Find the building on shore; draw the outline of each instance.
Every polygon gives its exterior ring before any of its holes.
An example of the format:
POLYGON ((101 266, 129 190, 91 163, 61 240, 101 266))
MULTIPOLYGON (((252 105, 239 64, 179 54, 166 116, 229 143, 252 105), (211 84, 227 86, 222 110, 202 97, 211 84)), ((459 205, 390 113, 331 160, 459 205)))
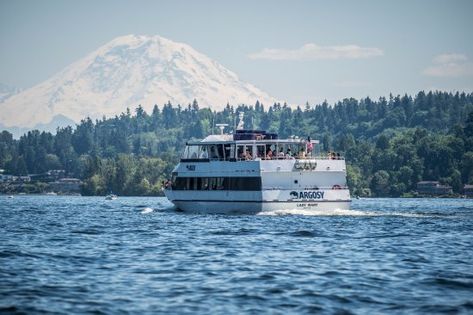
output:
POLYGON ((31 181, 31 180, 30 176, 17 176, 6 174, 0 174, 0 183, 26 183, 31 181))
POLYGON ((66 175, 65 170, 50 170, 46 172, 38 174, 30 174, 31 181, 48 183, 53 182, 66 177, 66 175))
POLYGON ((80 191, 80 186, 82 182, 79 179, 75 178, 62 178, 50 183, 49 184, 49 190, 53 191, 54 192, 64 194, 75 193, 79 193, 80 191))
POLYGON ((470 185, 466 184, 465 186, 464 184, 463 192, 466 197, 473 198, 473 185, 470 185))
POLYGON ((448 185, 443 185, 439 183, 441 182, 435 181, 422 181, 417 183, 417 192, 421 195, 449 195, 453 194, 453 192, 452 187, 448 185))

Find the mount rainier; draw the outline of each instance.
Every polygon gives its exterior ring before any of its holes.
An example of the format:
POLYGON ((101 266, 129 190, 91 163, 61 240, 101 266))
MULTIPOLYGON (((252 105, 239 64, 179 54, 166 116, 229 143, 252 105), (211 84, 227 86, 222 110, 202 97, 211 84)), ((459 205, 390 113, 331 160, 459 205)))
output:
POLYGON ((196 99, 201 107, 210 107, 214 109, 221 109, 228 103, 233 105, 244 104, 252 105, 258 100, 265 104, 271 104, 276 100, 252 85, 241 81, 237 75, 203 54, 198 52, 186 44, 174 42, 159 36, 145 36, 127 35, 115 39, 99 48, 82 59, 70 65, 44 82, 2 100, 0 104, 0 128, 31 128, 53 124, 77 122, 88 116, 92 118, 110 117, 125 111, 127 107, 133 109, 141 104, 145 110, 150 111, 155 104, 161 105, 169 101, 173 104, 187 105, 196 99))

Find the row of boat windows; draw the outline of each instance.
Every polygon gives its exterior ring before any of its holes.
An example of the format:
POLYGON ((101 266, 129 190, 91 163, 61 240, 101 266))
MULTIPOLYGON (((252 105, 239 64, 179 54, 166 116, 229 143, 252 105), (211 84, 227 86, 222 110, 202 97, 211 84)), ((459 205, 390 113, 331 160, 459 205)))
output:
POLYGON ((247 191, 261 191, 261 177, 176 177, 172 182, 172 190, 224 190, 247 191))
POLYGON ((267 144, 244 144, 240 145, 230 144, 194 145, 187 145, 186 148, 181 157, 184 160, 208 159, 217 160, 229 160, 233 159, 242 160, 253 160, 254 158, 267 159, 283 158, 287 156, 292 157, 296 157, 302 152, 310 153, 311 149, 307 149, 307 143, 303 142, 299 143, 289 143, 267 144))

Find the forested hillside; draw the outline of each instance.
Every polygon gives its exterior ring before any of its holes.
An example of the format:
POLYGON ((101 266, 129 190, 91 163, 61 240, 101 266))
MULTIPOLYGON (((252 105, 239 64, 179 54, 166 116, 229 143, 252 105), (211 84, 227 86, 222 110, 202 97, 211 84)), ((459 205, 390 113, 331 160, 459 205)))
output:
POLYGON ((0 133, 0 167, 7 173, 17 175, 41 173, 51 169, 65 169, 69 176, 78 177, 84 181, 83 194, 105 194, 112 191, 121 195, 159 195, 162 180, 168 177, 186 141, 191 138, 201 138, 210 133, 215 123, 227 123, 233 127, 239 111, 245 111, 245 128, 257 128, 279 133, 280 137, 295 135, 321 140, 322 150, 340 152, 345 155, 348 163, 349 185, 353 195, 398 196, 414 191, 416 182, 423 180, 437 180, 452 185, 455 192, 461 192, 464 184, 473 183, 473 94, 433 92, 420 92, 414 97, 406 95, 373 100, 366 98, 360 100, 347 99, 332 105, 325 103, 313 106, 308 104, 303 108, 292 109, 286 105, 276 104, 268 106, 257 103, 252 106, 226 107, 222 112, 213 112, 209 109, 199 109, 197 102, 185 107, 175 106, 169 103, 161 107, 155 106, 152 112, 147 114, 139 105, 132 114, 129 110, 113 118, 106 118, 96 121, 85 119, 77 126, 58 129, 56 136, 45 132, 31 131, 15 141, 7 130, 0 133))

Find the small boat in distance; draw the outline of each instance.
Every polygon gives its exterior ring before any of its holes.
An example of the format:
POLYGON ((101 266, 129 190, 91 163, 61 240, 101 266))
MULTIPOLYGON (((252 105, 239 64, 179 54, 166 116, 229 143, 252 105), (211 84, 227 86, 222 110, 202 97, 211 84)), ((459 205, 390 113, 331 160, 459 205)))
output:
POLYGON ((106 196, 105 199, 106 200, 115 200, 119 197, 118 196, 114 194, 110 194, 106 196))
POLYGON ((343 157, 335 153, 321 154, 317 140, 294 137, 287 139, 279 139, 277 134, 259 130, 243 130, 243 117, 240 112, 240 122, 234 134, 224 134, 225 124, 217 124, 221 131, 218 135, 209 135, 203 140, 187 142, 179 164, 174 168, 171 179, 164 184, 164 194, 179 210, 204 213, 256 213, 268 211, 289 210, 321 211, 348 210, 351 202, 349 190, 346 181, 346 165, 343 157))

